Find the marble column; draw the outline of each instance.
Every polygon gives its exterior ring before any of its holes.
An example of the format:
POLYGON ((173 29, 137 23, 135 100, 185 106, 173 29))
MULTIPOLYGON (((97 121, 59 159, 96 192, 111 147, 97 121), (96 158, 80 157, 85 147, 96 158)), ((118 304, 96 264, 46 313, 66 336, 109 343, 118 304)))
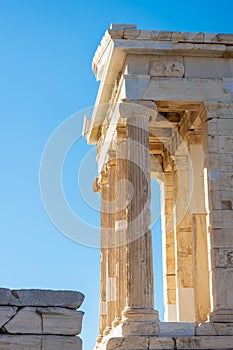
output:
POLYGON ((116 242, 115 224, 116 214, 116 210, 115 206, 116 200, 116 157, 115 152, 111 151, 109 154, 109 159, 107 163, 108 178, 109 188, 108 203, 106 203, 107 207, 106 209, 108 213, 108 225, 109 229, 108 240, 108 245, 107 274, 107 284, 106 288, 107 292, 106 294, 107 308, 107 320, 108 330, 110 330, 112 326, 112 322, 116 316, 117 294, 117 271, 118 267, 117 265, 116 242))
POLYGON ((116 196, 116 157, 111 154, 100 175, 98 186, 101 193, 101 273, 100 296, 100 335, 97 341, 101 341, 103 335, 107 335, 111 330, 111 323, 114 318, 117 298, 116 292, 117 274, 116 268, 117 268, 115 237, 115 208, 114 208, 116 196))
POLYGON ((101 230, 100 234, 101 248, 101 255, 100 278, 100 324, 99 337, 97 338, 97 342, 100 342, 103 336, 103 334, 107 326, 107 272, 108 250, 107 246, 108 236, 108 220, 109 216, 106 210, 106 204, 108 201, 109 195, 109 191, 108 176, 107 171, 102 171, 100 178, 100 180, 95 189, 96 191, 101 190, 101 211, 100 218, 101 230))
POLYGON ((117 193, 117 204, 115 222, 116 245, 117 265, 117 304, 115 318, 113 322, 113 326, 117 326, 120 322, 122 318, 122 312, 126 304, 126 242, 126 233, 127 211, 126 202, 127 184, 125 180, 127 179, 127 175, 126 136, 126 130, 125 125, 118 125, 116 131, 115 143, 116 147, 116 171, 117 193))
POLYGON ((126 294, 125 307, 122 314, 122 319, 118 329, 122 335, 158 335, 159 329, 157 322, 158 312, 154 310, 152 251, 151 232, 149 228, 150 222, 150 164, 149 141, 148 123, 150 114, 155 113, 155 105, 151 103, 150 108, 140 105, 132 103, 122 103, 120 106, 121 124, 121 128, 125 128, 125 140, 119 144, 125 149, 118 151, 125 156, 125 160, 117 163, 118 167, 117 172, 123 174, 125 178, 122 185, 120 196, 125 206, 125 214, 121 221, 117 220, 116 225, 123 236, 125 235, 125 272, 124 276, 125 280, 126 294))

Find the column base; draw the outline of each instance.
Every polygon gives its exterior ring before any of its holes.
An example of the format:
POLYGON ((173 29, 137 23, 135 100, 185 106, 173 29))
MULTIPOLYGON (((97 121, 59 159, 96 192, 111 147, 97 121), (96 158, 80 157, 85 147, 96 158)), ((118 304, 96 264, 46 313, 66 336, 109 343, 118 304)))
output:
POLYGON ((195 332, 196 336, 233 336, 233 323, 226 323, 208 322, 203 322, 205 323, 200 323, 199 325, 195 327, 195 332))
POLYGON ((137 335, 144 336, 157 336, 159 333, 159 314, 156 310, 148 308, 140 308, 126 307, 122 313, 122 319, 119 325, 113 330, 113 334, 117 336, 139 336, 137 335))
POLYGON ((233 309, 221 309, 214 311, 210 313, 209 318, 210 322, 223 323, 233 323, 233 309))

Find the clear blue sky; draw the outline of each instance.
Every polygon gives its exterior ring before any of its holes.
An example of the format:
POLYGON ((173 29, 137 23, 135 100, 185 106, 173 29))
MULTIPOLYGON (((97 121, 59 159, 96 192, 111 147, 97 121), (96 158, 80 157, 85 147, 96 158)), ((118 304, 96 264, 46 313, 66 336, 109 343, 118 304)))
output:
MULTIPOLYGON (((1 221, 1 236, 0 255, 1 263, 0 286, 12 288, 43 288, 80 290, 87 296, 82 308, 86 313, 82 335, 85 350, 90 350, 98 333, 99 265, 99 250, 79 245, 68 239, 58 231, 47 216, 42 203, 39 186, 39 171, 41 156, 46 143, 57 126, 72 114, 93 105, 98 87, 91 69, 92 58, 102 36, 111 23, 136 23, 139 29, 186 31, 233 32, 233 2, 229 0, 218 2, 198 0, 194 2, 182 1, 113 1, 31 0, 0 0, 0 107, 1 129, 0 147, 1 161, 0 183, 1 205, 0 211, 1 221)), ((82 139, 71 148, 64 165, 63 183, 65 193, 72 208, 86 221, 98 225, 98 212, 90 209, 78 190, 77 173, 83 157, 90 149, 82 139)), ((155 260, 157 286, 156 290, 156 306, 162 313, 161 298, 161 267, 160 230, 158 222, 154 229, 154 244, 157 248, 155 260)), ((93 179, 89 178, 82 185, 89 187, 93 179)))

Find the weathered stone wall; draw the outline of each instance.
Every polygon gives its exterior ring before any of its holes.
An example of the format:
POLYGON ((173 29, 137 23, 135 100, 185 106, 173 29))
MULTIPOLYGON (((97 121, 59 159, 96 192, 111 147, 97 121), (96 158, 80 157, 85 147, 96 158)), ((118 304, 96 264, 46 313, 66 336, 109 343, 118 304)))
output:
POLYGON ((83 311, 76 311, 81 305, 84 299, 84 295, 80 292, 68 291, 34 290, 12 290, 1 288, 0 291, 0 350, 66 350, 82 350, 82 340, 76 335, 80 334, 82 327, 83 311))

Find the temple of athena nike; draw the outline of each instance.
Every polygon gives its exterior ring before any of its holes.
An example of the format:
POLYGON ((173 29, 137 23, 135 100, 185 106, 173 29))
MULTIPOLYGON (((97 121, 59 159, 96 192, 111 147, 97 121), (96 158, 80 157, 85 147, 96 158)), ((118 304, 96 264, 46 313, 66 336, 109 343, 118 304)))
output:
POLYGON ((114 24, 106 32, 95 54, 93 61, 93 70, 100 83, 95 105, 91 119, 85 118, 83 133, 88 143, 96 145, 98 174, 92 188, 101 194, 101 240, 100 329, 95 348, 102 350, 209 349, 233 349, 233 34, 192 33, 140 30, 134 25, 114 24), (164 322, 154 307, 154 286, 151 223, 151 178, 156 178, 161 188, 161 214, 162 228, 164 305, 165 309, 164 322))

